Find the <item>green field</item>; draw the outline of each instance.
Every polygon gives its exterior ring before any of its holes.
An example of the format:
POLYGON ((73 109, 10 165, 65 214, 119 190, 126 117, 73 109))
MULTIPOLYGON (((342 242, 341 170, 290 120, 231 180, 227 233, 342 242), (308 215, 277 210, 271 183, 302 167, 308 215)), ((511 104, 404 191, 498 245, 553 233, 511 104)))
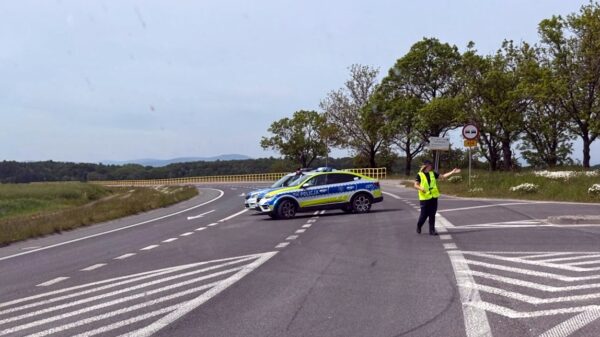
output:
MULTIPOLYGON (((465 197, 492 198, 520 199, 535 200, 582 202, 600 202, 600 194, 589 193, 588 189, 594 184, 600 184, 600 172, 589 176, 582 172, 577 173, 567 178, 551 178, 535 175, 533 171, 513 172, 503 172, 473 171, 471 185, 468 185, 468 171, 463 170, 458 181, 452 182, 447 180, 439 182, 440 191, 444 194, 465 197), (537 185, 536 191, 511 191, 511 188, 526 183, 537 185)), ((408 181, 404 184, 408 187, 413 187, 412 181, 408 181)))
POLYGON ((71 182, 65 183, 0 184, 0 245, 22 240, 33 237, 41 236, 139 213, 153 209, 167 206, 190 198, 198 194, 197 189, 191 186, 176 186, 155 188, 145 187, 105 187, 93 184, 71 182))

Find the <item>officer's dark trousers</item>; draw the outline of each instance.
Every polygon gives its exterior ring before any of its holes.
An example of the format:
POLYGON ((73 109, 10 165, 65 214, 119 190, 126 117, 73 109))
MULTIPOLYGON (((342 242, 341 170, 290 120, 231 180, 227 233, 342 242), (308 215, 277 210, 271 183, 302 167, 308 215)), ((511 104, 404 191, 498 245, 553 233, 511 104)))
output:
POLYGON ((429 219, 429 232, 431 233, 435 232, 435 216, 437 211, 438 203, 438 198, 433 198, 428 200, 420 201, 420 214, 417 225, 420 230, 424 224, 428 217, 429 219))

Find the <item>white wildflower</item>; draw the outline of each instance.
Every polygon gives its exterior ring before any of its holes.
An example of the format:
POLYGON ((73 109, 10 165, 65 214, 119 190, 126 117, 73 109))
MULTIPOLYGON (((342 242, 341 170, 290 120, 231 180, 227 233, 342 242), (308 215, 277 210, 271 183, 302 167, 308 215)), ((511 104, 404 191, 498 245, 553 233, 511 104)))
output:
POLYGON ((592 195, 600 195, 600 184, 594 184, 588 189, 588 193, 592 195))
POLYGON ((514 186, 510 188, 510 191, 514 192, 533 193, 537 192, 539 186, 531 183, 524 183, 517 186, 514 186))

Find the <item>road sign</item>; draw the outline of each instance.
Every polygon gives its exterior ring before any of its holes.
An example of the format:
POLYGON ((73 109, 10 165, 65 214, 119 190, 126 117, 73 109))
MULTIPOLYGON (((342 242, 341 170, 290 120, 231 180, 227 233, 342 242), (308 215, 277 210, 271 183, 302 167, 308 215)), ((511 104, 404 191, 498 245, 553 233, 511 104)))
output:
POLYGON ((449 138, 439 137, 429 137, 429 143, 428 148, 431 150, 435 150, 448 151, 450 148, 450 140, 449 138))
POLYGON ((479 131, 477 127, 472 124, 468 124, 463 127, 462 132, 463 137, 468 140, 474 140, 478 138, 479 136, 479 131))
POLYGON ((471 140, 468 139, 464 140, 464 146, 467 147, 476 147, 478 144, 477 140, 471 140))

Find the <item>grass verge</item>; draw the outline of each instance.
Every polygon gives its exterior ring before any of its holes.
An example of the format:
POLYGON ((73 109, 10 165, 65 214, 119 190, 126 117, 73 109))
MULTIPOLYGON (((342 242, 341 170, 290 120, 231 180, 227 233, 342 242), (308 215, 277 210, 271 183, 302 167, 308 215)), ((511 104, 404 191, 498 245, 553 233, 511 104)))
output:
POLYGON ((148 187, 105 187, 97 185, 84 183, 33 183, 31 184, 0 184, 0 246, 25 239, 46 235, 123 217, 171 205, 195 196, 199 193, 194 186, 176 186, 152 188, 148 187))
MULTIPOLYGON (((468 174, 465 169, 460 175, 460 179, 454 177, 455 182, 444 180, 439 182, 440 191, 444 194, 465 197, 518 199, 550 201, 583 202, 600 203, 600 194, 592 194, 587 191, 594 184, 600 184, 600 174, 593 176, 587 176, 583 174, 576 174, 568 178, 550 178, 536 175, 533 171, 517 172, 502 172, 474 171, 472 175, 471 186, 468 185, 468 174), (528 192, 523 189, 519 191, 511 191, 511 188, 523 184, 532 184, 537 186, 528 192)), ((408 187, 413 187, 413 180, 403 183, 408 187)))

